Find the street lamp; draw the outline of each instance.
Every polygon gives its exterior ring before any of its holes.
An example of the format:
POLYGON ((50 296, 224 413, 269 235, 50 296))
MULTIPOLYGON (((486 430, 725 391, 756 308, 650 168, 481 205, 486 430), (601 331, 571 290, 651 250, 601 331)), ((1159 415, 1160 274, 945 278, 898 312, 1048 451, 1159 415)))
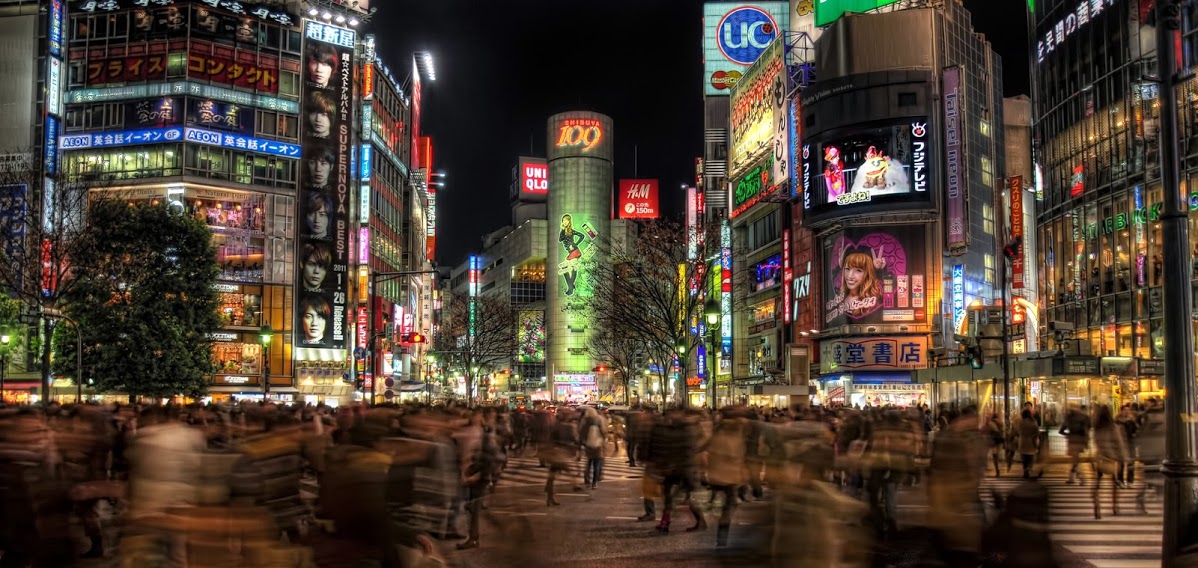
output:
MULTIPOLYGON (((51 319, 61 319, 66 321, 75 327, 77 348, 77 356, 76 383, 77 391, 76 404, 82 403, 82 339, 81 330, 77 322, 68 316, 60 309, 47 307, 42 310, 44 317, 51 319)), ((50 400, 50 392, 46 392, 47 401, 50 400)))
POLYGON ((5 400, 5 378, 7 362, 7 351, 11 339, 9 335, 5 334, 0 335, 0 404, 3 404, 5 400))
POLYGON ((264 324, 260 331, 260 340, 262 344, 262 357, 263 365, 262 374, 263 394, 264 402, 268 398, 270 389, 269 376, 269 348, 273 338, 273 330, 268 324, 264 324))
POLYGON ((716 410, 716 387, 715 383, 716 379, 716 366, 714 362, 715 344, 715 327, 719 322, 721 315, 721 305, 713 298, 709 298, 704 305, 704 314, 706 319, 709 335, 709 347, 707 355, 707 359, 711 362, 711 370, 708 376, 709 388, 709 401, 712 409, 716 410))
POLYGON ((436 361, 435 355, 430 354, 425 356, 426 370, 424 378, 426 393, 426 404, 431 404, 431 382, 432 368, 436 361))

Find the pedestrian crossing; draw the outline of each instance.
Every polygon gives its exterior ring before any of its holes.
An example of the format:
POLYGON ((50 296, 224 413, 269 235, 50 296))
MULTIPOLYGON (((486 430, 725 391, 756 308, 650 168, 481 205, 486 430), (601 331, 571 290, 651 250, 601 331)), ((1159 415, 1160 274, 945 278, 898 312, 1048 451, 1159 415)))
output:
MULTIPOLYGON (((1050 535, 1054 542, 1098 568, 1146 568, 1159 566, 1163 531, 1163 500, 1149 491, 1146 503, 1147 514, 1142 514, 1138 509, 1135 498, 1141 486, 1118 490, 1119 515, 1114 515, 1110 479, 1104 479, 1099 494, 1102 519, 1095 519, 1092 494, 1094 479, 1087 479, 1085 485, 1068 485, 1065 478, 1047 478, 1040 481, 1047 487, 1050 497, 1050 535)), ((981 487, 982 498, 990 504, 992 489, 1005 494, 1023 482, 1020 478, 986 478, 981 487)))
MULTIPOLYGON (((519 487, 544 486, 548 476, 548 467, 540 467, 539 460, 535 457, 517 457, 509 456, 507 466, 502 473, 496 485, 500 487, 519 487)), ((628 467, 625 457, 608 457, 604 462, 600 482, 639 479, 643 476, 643 467, 628 467)), ((581 480, 581 472, 586 463, 585 457, 576 461, 575 465, 577 469, 575 473, 558 475, 558 479, 564 482, 575 477, 581 480)))

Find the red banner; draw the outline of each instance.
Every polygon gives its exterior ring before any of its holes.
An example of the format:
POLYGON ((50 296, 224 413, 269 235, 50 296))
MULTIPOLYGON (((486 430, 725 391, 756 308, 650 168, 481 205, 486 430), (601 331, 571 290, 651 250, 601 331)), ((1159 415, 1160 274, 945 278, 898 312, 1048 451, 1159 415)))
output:
MULTIPOLYGON (((231 59, 209 55, 190 53, 188 57, 188 78, 205 80, 248 88, 271 93, 278 93, 278 69, 261 65, 237 62, 231 59)), ((86 85, 95 85, 162 80, 166 79, 167 54, 150 54, 89 61, 86 85)))
POLYGON ((272 93, 276 93, 278 89, 278 70, 253 64, 237 62, 227 58, 193 53, 188 55, 188 78, 208 80, 272 93))
POLYGON ((621 219, 655 219, 660 216, 659 205, 659 188, 657 179, 625 179, 619 181, 618 207, 617 216, 621 219))
POLYGON ((133 82, 165 79, 166 75, 167 54, 151 54, 144 55, 89 61, 88 66, 87 86, 110 83, 133 82))
MULTIPOLYGON (((1023 183, 1023 176, 1014 176, 1009 179, 1010 215, 1011 236, 1012 240, 1024 237, 1023 183)), ((1024 287, 1024 248, 1021 243, 1019 254, 1011 260, 1012 272, 1011 289, 1016 292, 1024 287)))

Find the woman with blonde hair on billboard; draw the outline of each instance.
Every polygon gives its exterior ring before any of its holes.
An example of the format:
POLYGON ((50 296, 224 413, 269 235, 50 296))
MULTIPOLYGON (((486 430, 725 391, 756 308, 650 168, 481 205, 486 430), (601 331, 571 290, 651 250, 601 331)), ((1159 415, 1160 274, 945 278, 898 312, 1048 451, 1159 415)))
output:
POLYGON ((851 318, 859 318, 873 311, 878 305, 882 292, 881 280, 877 272, 885 268, 885 259, 878 252, 871 249, 869 253, 847 248, 842 253, 840 294, 843 313, 851 318))

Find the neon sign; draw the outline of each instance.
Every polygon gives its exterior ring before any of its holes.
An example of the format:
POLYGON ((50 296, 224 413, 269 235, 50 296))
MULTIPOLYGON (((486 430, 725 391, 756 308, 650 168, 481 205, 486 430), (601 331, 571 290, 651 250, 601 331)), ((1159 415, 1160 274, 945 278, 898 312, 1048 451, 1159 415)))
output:
POLYGON ((1037 41, 1037 62, 1042 64, 1046 55, 1054 51, 1057 46, 1063 44, 1066 39, 1101 14, 1104 8, 1114 6, 1117 0, 1081 0, 1074 11, 1069 12, 1052 27, 1048 28, 1043 37, 1037 41))
POLYGON ((560 148, 570 148, 581 147, 581 151, 586 152, 597 146, 604 136, 600 120, 594 119, 566 119, 559 128, 559 134, 556 146, 560 148))
POLYGON ((953 265, 952 272, 952 295, 953 323, 956 333, 960 333, 965 320, 964 270, 964 268, 962 264, 953 265))

